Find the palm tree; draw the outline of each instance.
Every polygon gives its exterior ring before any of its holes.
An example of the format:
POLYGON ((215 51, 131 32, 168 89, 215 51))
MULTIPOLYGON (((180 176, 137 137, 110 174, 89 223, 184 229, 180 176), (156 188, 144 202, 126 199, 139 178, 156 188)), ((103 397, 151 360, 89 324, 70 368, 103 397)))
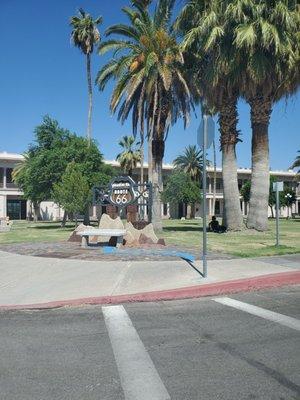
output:
POLYGON ((132 136, 125 136, 119 141, 119 145, 123 148, 122 152, 117 155, 116 160, 119 161, 121 167, 124 172, 130 176, 132 176, 132 172, 136 167, 138 162, 140 162, 141 158, 140 150, 133 149, 133 145, 136 139, 132 136))
MULTIPOLYGON (((202 173, 203 167, 203 160, 202 151, 197 149, 196 145, 188 145, 185 149, 182 155, 177 156, 173 162, 175 169, 182 171, 189 175, 193 181, 199 181, 202 173)), ((209 164, 209 160, 207 163, 209 164)))
POLYGON ((216 182, 217 178, 216 161, 216 151, 215 140, 213 140, 213 195, 212 208, 212 212, 213 216, 215 213, 216 195, 216 182))
POLYGON ((91 68, 91 55, 93 52, 94 45, 100 41, 100 34, 97 25, 102 24, 102 16, 95 19, 89 14, 87 14, 81 7, 79 10, 78 16, 74 16, 70 18, 70 24, 73 28, 71 34, 71 38, 75 46, 79 48, 86 57, 87 78, 88 88, 89 104, 88 111, 88 115, 87 136, 89 143, 91 142, 92 116, 92 91, 91 68))
POLYGON ((133 134, 137 135, 137 130, 144 131, 144 123, 149 145, 150 160, 148 160, 150 168, 149 174, 153 187, 152 221, 156 230, 162 230, 160 193, 162 189, 162 163, 165 147, 165 139, 171 125, 175 123, 179 117, 183 117, 184 127, 188 123, 192 102, 191 94, 184 76, 184 62, 182 52, 176 41, 175 34, 170 31, 170 17, 175 0, 158 0, 153 16, 141 1, 132 1, 133 6, 123 8, 123 12, 129 19, 130 25, 119 24, 112 26, 106 31, 106 35, 117 34, 125 38, 109 40, 99 46, 100 53, 115 49, 114 58, 110 61, 99 71, 96 81, 102 91, 109 79, 116 79, 116 84, 113 91, 110 107, 114 114, 118 108, 118 118, 123 123, 131 112, 132 118, 133 134))
POLYGON ((226 10, 229 2, 217 0, 199 2, 194 0, 189 0, 181 12, 175 24, 176 29, 184 35, 183 47, 191 61, 191 68, 190 75, 194 81, 199 82, 197 97, 204 99, 207 107, 219 113, 220 139, 222 154, 222 163, 224 194, 224 223, 229 230, 241 230, 243 226, 243 219, 240 205, 237 174, 236 146, 239 141, 237 103, 239 96, 240 77, 239 70, 239 53, 234 51, 232 26, 234 25, 234 20, 225 18, 226 10))
MULTIPOLYGON (((300 168, 300 150, 298 151, 299 155, 296 158, 294 162, 291 166, 290 168, 292 169, 296 168, 300 168)), ((300 174, 300 169, 296 172, 299 174, 300 174)))
MULTIPOLYGON (((184 172, 190 177, 193 182, 199 182, 202 174, 203 168, 203 158, 202 151, 197 149, 196 145, 188 145, 185 149, 182 155, 177 156, 173 162, 175 170, 184 172)), ((191 210, 187 213, 190 214, 191 218, 194 218, 195 214, 195 204, 193 204, 187 207, 191 210)), ((207 165, 209 165, 209 161, 207 161, 207 165)))
POLYGON ((252 171, 250 205, 247 221, 247 227, 262 231, 268 229, 269 164, 269 148, 268 129, 273 103, 291 94, 299 86, 300 70, 299 60, 300 48, 299 34, 300 26, 299 7, 295 1, 283 0, 272 1, 252 0, 235 0, 232 6, 227 9, 228 18, 234 18, 236 22, 234 44, 237 50, 241 54, 244 67, 244 95, 251 108, 252 142, 252 171))

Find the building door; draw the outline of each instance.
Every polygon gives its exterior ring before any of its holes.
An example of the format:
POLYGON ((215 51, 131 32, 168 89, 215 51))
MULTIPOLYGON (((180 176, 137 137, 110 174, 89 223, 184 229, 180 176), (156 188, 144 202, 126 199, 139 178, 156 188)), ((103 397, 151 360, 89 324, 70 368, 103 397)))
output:
POLYGON ((11 220, 15 220, 26 219, 26 200, 14 200, 8 199, 7 202, 7 215, 11 220))
POLYGON ((187 205, 184 203, 179 203, 178 206, 178 218, 181 219, 182 217, 186 217, 187 211, 187 205))

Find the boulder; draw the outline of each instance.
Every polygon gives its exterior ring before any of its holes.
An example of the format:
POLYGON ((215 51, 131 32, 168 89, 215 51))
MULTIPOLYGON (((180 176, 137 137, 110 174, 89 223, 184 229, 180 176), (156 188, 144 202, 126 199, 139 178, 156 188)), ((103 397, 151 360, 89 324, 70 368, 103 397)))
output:
POLYGON ((166 246, 165 240, 163 238, 159 238, 157 244, 164 246, 166 246))
POLYGON ((153 241, 153 243, 157 243, 158 242, 158 238, 155 233, 154 231, 153 224, 151 223, 147 225, 140 231, 140 232, 153 241))
POLYGON ((77 243, 81 242, 81 237, 78 235, 77 234, 75 230, 74 230, 69 237, 67 241, 70 242, 79 242, 77 243))
POLYGON ((151 224, 146 225, 144 228, 139 230, 135 228, 131 222, 127 222, 125 226, 125 228, 127 232, 124 238, 126 242, 126 246, 130 246, 131 247, 141 245, 152 245, 156 244, 165 245, 164 239, 160 240, 159 240, 154 231, 153 225, 151 224))
POLYGON ((124 235, 125 245, 129 246, 128 245, 134 244, 132 243, 136 242, 136 240, 133 235, 130 231, 127 231, 125 237, 124 235))
POLYGON ((149 237, 148 237, 142 233, 141 234, 139 238, 139 244, 144 245, 144 244, 148 244, 152 245, 157 243, 155 242, 149 237))
POLYGON ((139 238, 142 232, 142 230, 137 230, 139 229, 134 228, 133 224, 131 222, 127 222, 125 225, 125 230, 126 228, 127 233, 125 237, 124 237, 126 241, 126 237, 128 235, 129 242, 130 241, 134 241, 134 240, 138 242, 139 240, 139 238))
MULTIPOLYGON (((92 226, 85 225, 82 223, 81 222, 71 234, 68 239, 69 242, 81 242, 81 236, 79 235, 77 235, 77 233, 83 231, 87 229, 96 229, 92 226)), ((91 237, 90 240, 91 243, 96 243, 98 242, 95 242, 95 238, 96 238, 97 241, 97 237, 93 237, 91 237)))
MULTIPOLYGON (((114 218, 116 219, 111 218, 108 214, 102 214, 99 224, 99 229, 124 229, 124 225, 120 217, 114 218)), ((110 237, 104 237, 100 236, 102 237, 98 237, 98 242, 103 243, 108 242, 110 239, 110 237)))

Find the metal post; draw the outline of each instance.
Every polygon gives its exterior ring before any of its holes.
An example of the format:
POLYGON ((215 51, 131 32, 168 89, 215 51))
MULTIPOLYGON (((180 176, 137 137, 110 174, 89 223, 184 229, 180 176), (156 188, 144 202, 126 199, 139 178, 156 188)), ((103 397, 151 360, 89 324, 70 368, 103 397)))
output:
POLYGON ((278 182, 276 182, 276 245, 278 248, 279 244, 279 191, 278 182))
POLYGON ((205 279, 207 276, 207 261, 206 257, 207 251, 207 241, 206 220, 206 158, 207 136, 207 117, 205 114, 203 117, 204 124, 203 145, 203 171, 202 178, 203 198, 202 202, 203 210, 203 275, 205 279))

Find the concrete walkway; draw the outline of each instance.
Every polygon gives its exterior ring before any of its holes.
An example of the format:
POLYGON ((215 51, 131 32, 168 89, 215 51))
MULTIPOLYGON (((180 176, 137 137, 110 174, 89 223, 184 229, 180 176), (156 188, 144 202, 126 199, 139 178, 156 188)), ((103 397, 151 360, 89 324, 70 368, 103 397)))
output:
POLYGON ((269 276, 293 276, 300 280, 300 255, 266 258, 222 260, 210 261, 208 267, 209 277, 205 279, 201 276, 201 263, 197 262, 193 266, 182 260, 164 261, 92 261, 37 257, 20 255, 0 251, 0 307, 49 304, 63 302, 70 305, 75 299, 123 297, 126 302, 126 297, 138 293, 160 292, 188 288, 210 287, 214 284, 218 284, 250 279, 252 283, 254 278, 269 276))

